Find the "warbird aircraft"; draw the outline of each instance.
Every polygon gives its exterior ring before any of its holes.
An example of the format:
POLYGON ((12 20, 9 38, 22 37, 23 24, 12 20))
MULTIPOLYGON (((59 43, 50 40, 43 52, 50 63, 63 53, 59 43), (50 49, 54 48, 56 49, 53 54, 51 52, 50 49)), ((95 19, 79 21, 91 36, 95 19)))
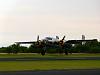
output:
MULTIPOLYGON (((65 36, 60 40, 58 36, 56 36, 56 38, 49 37, 45 37, 45 38, 41 40, 39 38, 39 34, 37 37, 37 41, 21 42, 14 42, 18 45, 23 44, 33 44, 37 46, 37 47, 41 49, 41 54, 44 55, 45 55, 47 45, 48 47, 49 45, 49 47, 53 45, 57 45, 61 48, 63 49, 67 48, 67 49, 73 45, 71 44, 85 44, 86 42, 93 41, 97 41, 97 39, 86 40, 84 35, 82 35, 82 40, 67 40, 66 42, 65 37, 65 36)), ((68 55, 68 51, 66 50, 64 51, 66 55, 68 55)))

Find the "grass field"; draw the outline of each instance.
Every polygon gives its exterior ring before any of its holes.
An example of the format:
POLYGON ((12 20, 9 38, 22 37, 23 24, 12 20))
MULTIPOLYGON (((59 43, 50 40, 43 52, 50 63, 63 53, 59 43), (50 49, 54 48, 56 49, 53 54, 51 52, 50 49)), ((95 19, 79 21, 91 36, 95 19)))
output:
POLYGON ((0 62, 0 71, 15 71, 30 70, 59 70, 66 69, 64 70, 69 69, 100 69, 100 60, 72 60, 64 61, 60 61, 56 60, 58 61, 25 61, 27 62, 19 61, 14 61, 4 62, 0 62))
MULTIPOLYGON (((31 70, 55 70, 70 69, 100 69, 100 60, 61 60, 63 61, 57 60, 48 61, 42 60, 44 61, 0 61, 0 71, 16 71, 31 70)), ((0 58, 14 58, 19 57, 17 58, 28 57, 34 57, 32 58, 37 57, 42 57, 40 58, 50 57, 59 57, 57 58, 62 57, 67 57, 65 58, 70 57, 100 57, 100 54, 70 54, 67 56, 63 54, 47 54, 44 56, 43 56, 39 54, 0 54, 0 58)))
POLYGON ((43 58, 48 57, 100 57, 100 53, 95 54, 91 54, 87 53, 88 54, 84 53, 80 53, 82 54, 76 53, 75 54, 71 54, 67 55, 63 54, 47 54, 44 56, 43 56, 40 54, 0 54, 0 58, 14 58, 19 57, 17 58, 24 57, 39 57, 43 58))

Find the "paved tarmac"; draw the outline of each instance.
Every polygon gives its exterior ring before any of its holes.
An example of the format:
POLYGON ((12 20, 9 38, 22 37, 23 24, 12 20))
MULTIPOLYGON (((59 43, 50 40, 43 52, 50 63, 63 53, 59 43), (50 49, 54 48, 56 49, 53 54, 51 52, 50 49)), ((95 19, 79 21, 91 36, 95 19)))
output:
POLYGON ((25 71, 11 72, 0 72, 0 75, 100 75, 100 69, 92 69, 90 70, 58 70, 44 71, 25 71))
POLYGON ((0 58, 0 61, 37 61, 35 60, 39 61, 46 60, 51 60, 49 61, 54 60, 100 60, 100 57, 47 57, 43 58, 39 57, 26 57, 24 58, 0 58))

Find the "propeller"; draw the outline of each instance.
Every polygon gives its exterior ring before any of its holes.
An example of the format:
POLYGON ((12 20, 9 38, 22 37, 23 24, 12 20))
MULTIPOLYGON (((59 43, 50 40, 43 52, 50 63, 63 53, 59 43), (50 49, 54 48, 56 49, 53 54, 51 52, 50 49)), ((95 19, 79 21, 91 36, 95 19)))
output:
POLYGON ((37 37, 37 45, 40 46, 42 45, 42 42, 39 38, 39 34, 37 37))
POLYGON ((43 41, 39 40, 39 34, 37 37, 37 45, 36 43, 37 47, 38 47, 42 49, 41 51, 40 51, 42 55, 45 55, 45 51, 46 47, 44 49, 44 45, 43 41))
POLYGON ((59 46, 63 46, 64 44, 64 42, 65 36, 61 39, 63 40, 60 40, 59 44, 61 45, 59 46))
POLYGON ((39 34, 37 37, 37 43, 35 43, 39 46, 40 45, 39 34))

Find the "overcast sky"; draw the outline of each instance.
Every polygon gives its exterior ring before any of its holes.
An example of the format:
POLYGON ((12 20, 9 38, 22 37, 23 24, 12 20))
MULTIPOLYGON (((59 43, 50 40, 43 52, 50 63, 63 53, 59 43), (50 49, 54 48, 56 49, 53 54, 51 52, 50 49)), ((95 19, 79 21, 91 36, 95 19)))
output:
POLYGON ((86 35, 87 39, 98 38, 96 39, 100 40, 100 0, 0 0, 0 45, 3 46, 13 43, 16 41, 27 41, 36 40, 37 35, 40 35, 40 38, 42 38, 46 36, 52 36, 54 37, 56 35, 60 36, 60 38, 64 36, 62 35, 66 35, 66 39, 81 39, 81 35, 83 34, 86 35))

